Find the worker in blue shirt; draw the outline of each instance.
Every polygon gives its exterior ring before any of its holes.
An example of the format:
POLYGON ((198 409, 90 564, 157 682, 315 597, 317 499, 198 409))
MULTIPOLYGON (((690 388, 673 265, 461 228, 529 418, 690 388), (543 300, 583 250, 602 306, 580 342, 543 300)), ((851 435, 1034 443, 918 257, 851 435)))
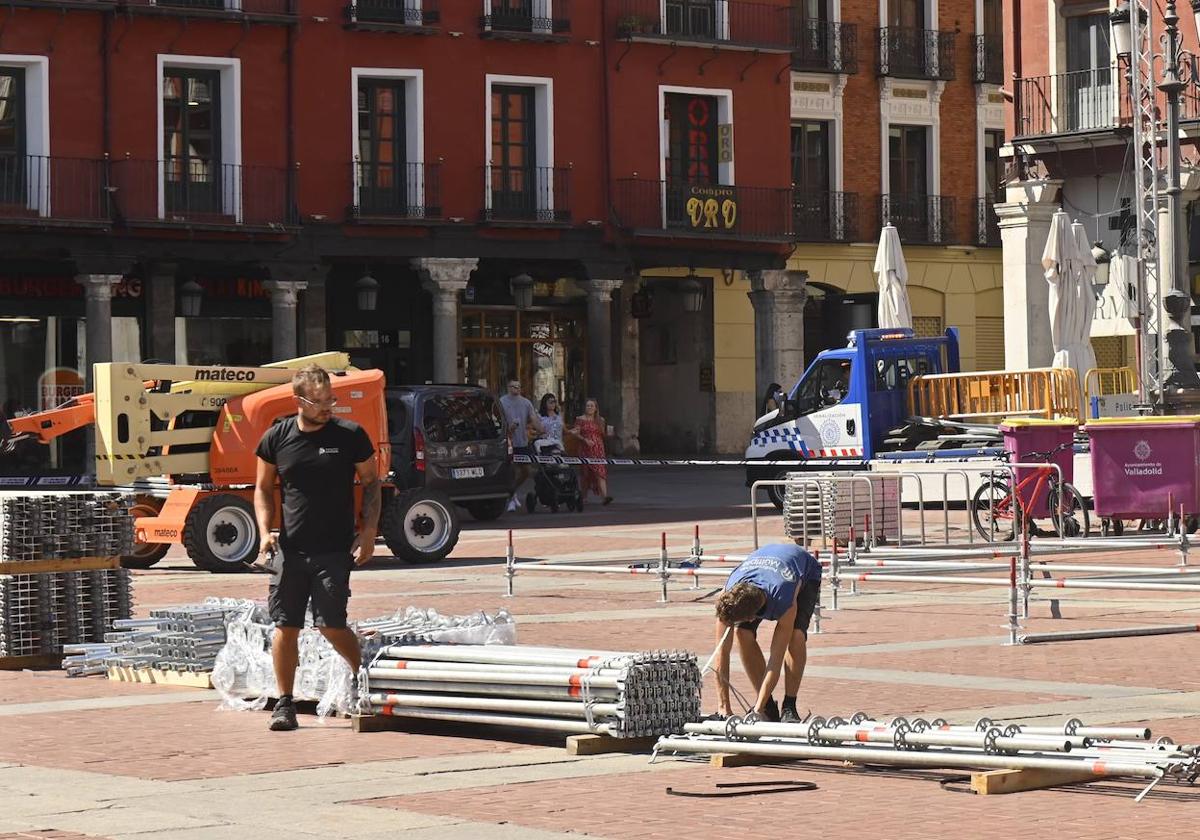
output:
POLYGON ((807 634, 810 621, 819 599, 821 576, 821 565, 810 553, 795 545, 771 544, 756 550, 731 573, 716 606, 718 715, 731 715, 729 681, 730 651, 736 637, 741 663, 756 692, 754 711, 764 720, 797 723, 802 721, 795 705, 805 666, 807 634), (764 619, 776 621, 768 657, 765 661, 756 637, 757 629, 764 619), (781 717, 772 694, 779 680, 781 668, 784 676, 784 703, 781 717))

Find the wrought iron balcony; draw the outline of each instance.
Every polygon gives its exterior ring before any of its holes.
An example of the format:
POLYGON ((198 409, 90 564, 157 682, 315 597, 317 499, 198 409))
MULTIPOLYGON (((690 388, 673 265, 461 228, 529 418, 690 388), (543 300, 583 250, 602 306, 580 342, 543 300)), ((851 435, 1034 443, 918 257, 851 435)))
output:
POLYGON ((955 198, 948 196, 925 195, 886 194, 880 197, 880 222, 885 225, 889 223, 896 227, 902 243, 934 245, 956 244, 954 227, 955 213, 955 198))
POLYGON ((1000 36, 992 35, 978 35, 974 37, 975 51, 974 79, 978 83, 1001 84, 1003 80, 1003 41, 1000 36))
POLYGON ((28 155, 0 157, 0 224, 42 225, 58 223, 73 224, 108 224, 109 210, 105 161, 28 155))
POLYGON ((481 37, 514 40, 559 41, 568 40, 570 29, 570 9, 569 0, 490 0, 489 12, 480 18, 481 37))
POLYGON ((789 188, 770 188, 701 184, 682 182, 633 179, 620 179, 615 182, 614 210, 619 226, 637 235, 684 236, 709 239, 788 241, 792 239, 793 223, 792 192, 789 188))
POLYGON ((1059 74, 1030 77, 1016 80, 1014 99, 1017 138, 1109 130, 1121 124, 1121 113, 1118 102, 1124 93, 1123 85, 1119 90, 1117 75, 1112 69, 1106 67, 1059 74))
POLYGON ((437 30, 441 21, 438 0, 354 0, 344 8, 348 28, 390 31, 405 34, 429 34, 437 30))
POLYGON ((929 30, 893 27, 887 27, 878 29, 878 75, 889 77, 948 81, 955 79, 955 33, 929 30))
POLYGON ((794 189, 792 195, 793 230, 797 241, 814 242, 854 242, 858 236, 858 198, 856 193, 838 192, 815 193, 794 189))
POLYGON ((483 168, 484 192, 484 209, 482 215, 484 221, 544 224, 565 224, 571 221, 569 193, 571 169, 563 167, 527 167, 487 166, 483 168))
POLYGON ((206 161, 172 159, 163 161, 124 159, 111 163, 112 203, 114 219, 125 223, 224 228, 257 228, 280 229, 297 223, 298 215, 294 209, 294 172, 288 169, 211 163, 206 161))
POLYGON ((806 20, 795 17, 794 24, 796 28, 792 58, 792 70, 854 74, 858 72, 857 39, 857 28, 855 24, 838 22, 806 20))
POLYGON ((995 209, 995 200, 989 196, 976 199, 976 243, 982 246, 988 246, 997 247, 1001 245, 1001 239, 998 218, 995 209))
POLYGON ((441 166, 437 163, 386 163, 357 161, 351 164, 354 201, 349 214, 354 219, 403 220, 434 220, 442 218, 440 189, 441 183, 441 166))
POLYGON ((119 0, 119 5, 133 13, 189 17, 225 17, 257 19, 290 19, 296 16, 296 0, 119 0))
POLYGON ((793 21, 799 11, 792 7, 731 0, 716 0, 706 3, 695 0, 616 0, 616 37, 633 41, 655 41, 680 44, 689 43, 728 48, 784 53, 790 52, 794 46, 795 27, 793 21))

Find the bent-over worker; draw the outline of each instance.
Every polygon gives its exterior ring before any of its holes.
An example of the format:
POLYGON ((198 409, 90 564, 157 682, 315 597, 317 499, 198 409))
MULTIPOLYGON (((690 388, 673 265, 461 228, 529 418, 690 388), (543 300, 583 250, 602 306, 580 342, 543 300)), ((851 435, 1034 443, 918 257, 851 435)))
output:
POLYGON ((716 605, 718 712, 724 716, 731 715, 729 677, 730 653, 735 637, 743 667, 757 694, 753 711, 766 720, 793 723, 802 722, 795 704, 806 663, 806 646, 809 623, 819 600, 822 567, 810 553, 795 545, 775 544, 756 549, 732 572, 716 605), (775 621, 768 657, 764 658, 755 635, 763 619, 775 621), (772 694, 779 680, 782 666, 784 680, 784 697, 782 719, 772 694))

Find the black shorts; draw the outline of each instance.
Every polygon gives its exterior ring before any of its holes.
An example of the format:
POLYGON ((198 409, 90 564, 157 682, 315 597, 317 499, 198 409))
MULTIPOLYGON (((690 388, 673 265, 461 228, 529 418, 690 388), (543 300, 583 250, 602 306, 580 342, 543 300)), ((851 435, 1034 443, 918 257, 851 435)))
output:
POLYGON ((347 626, 347 606, 350 595, 350 576, 353 565, 352 556, 347 552, 313 555, 293 552, 284 554, 283 569, 278 582, 270 586, 268 602, 270 616, 275 626, 301 628, 305 625, 305 614, 310 602, 315 626, 341 630, 347 626))
MULTIPOLYGON (((810 623, 813 614, 820 599, 820 580, 815 581, 803 581, 797 592, 796 601, 797 608, 794 629, 799 630, 807 636, 810 623)), ((740 629, 747 629, 755 634, 763 620, 761 617, 749 622, 740 623, 735 626, 740 629)))

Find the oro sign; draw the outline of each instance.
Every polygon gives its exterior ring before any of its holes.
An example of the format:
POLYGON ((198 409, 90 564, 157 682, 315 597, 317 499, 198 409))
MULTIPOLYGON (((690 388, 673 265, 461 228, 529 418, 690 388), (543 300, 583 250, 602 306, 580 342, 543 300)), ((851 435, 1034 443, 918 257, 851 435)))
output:
POLYGON ((77 369, 66 367, 56 367, 45 370, 38 380, 39 410, 43 411, 55 408, 70 399, 85 393, 85 382, 83 377, 77 369))

